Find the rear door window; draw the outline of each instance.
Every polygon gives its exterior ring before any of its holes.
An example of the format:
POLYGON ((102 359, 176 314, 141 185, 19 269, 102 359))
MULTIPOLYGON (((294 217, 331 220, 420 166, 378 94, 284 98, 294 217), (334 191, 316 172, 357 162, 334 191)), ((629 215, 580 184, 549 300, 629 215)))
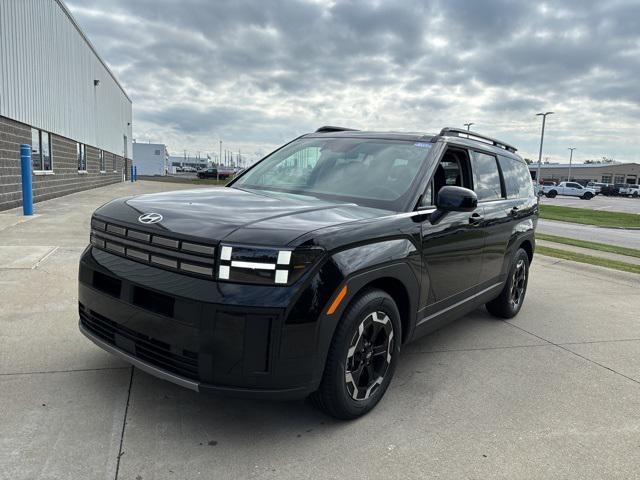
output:
MULTIPOLYGON (((503 175, 507 198, 525 198, 533 196, 533 186, 531 176, 528 167, 525 163, 512 158, 498 156, 499 162, 503 175)), ((543 185, 547 185, 551 182, 544 182, 543 185)))
POLYGON ((473 151, 471 152, 472 160, 472 166, 474 189, 478 197, 478 201, 488 201, 502 198, 502 191, 500 175, 498 168, 497 160, 495 156, 473 151))

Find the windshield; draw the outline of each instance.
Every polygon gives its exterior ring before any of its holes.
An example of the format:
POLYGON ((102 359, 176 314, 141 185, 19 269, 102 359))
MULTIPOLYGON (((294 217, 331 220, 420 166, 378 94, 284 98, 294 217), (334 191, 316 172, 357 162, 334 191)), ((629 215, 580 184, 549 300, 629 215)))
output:
POLYGON ((237 188, 281 191, 334 199, 381 208, 396 209, 404 202, 431 147, 431 143, 393 140, 352 138, 308 138, 295 141, 264 159, 236 181, 232 186, 237 188))

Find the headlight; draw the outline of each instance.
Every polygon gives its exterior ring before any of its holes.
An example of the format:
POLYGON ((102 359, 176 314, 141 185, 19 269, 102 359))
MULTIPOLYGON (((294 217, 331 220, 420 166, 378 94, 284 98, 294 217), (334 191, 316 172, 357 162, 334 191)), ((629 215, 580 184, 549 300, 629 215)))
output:
POLYGON ((318 248, 292 249, 279 249, 267 247, 255 247, 221 244, 219 250, 219 256, 218 279, 224 281, 270 285, 289 285, 298 280, 308 268, 314 264, 324 251, 318 248))

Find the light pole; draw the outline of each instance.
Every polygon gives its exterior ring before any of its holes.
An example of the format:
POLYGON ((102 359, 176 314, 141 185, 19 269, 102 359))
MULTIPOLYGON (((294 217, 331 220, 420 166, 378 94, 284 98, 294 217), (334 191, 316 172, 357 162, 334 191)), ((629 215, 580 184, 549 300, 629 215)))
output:
POLYGON ((218 165, 216 169, 217 174, 216 177, 217 183, 219 180, 219 171, 220 163, 222 160, 222 140, 220 140, 219 143, 219 161, 218 165))
POLYGON ((474 123, 472 122, 470 123, 465 123, 464 126, 467 127, 467 131, 470 131, 470 126, 474 125, 474 123))
POLYGON ((541 134, 540 147, 539 152, 538 167, 536 177, 539 186, 541 179, 540 180, 541 169, 542 155, 544 136, 545 127, 546 119, 547 115, 553 114, 555 112, 548 112, 544 113, 537 113, 536 116, 542 116, 543 118, 541 134))
POLYGON ((568 175, 568 181, 571 181, 571 175, 572 161, 573 151, 577 148, 575 147, 570 147, 568 148, 570 151, 570 159, 568 175))

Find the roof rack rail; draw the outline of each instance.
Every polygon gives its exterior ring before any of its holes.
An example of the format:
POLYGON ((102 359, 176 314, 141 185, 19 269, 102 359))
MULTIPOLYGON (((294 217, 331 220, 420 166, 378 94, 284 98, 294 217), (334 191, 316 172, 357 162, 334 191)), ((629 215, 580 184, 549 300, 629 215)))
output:
POLYGON ((322 126, 315 131, 315 133, 327 133, 331 132, 350 131, 358 131, 358 130, 350 128, 335 126, 322 126))
POLYGON ((518 150, 511 145, 499 140, 480 134, 476 132, 466 130, 466 129, 447 127, 448 128, 443 128, 439 134, 439 136, 459 136, 465 135, 469 138, 472 137, 486 141, 497 147, 502 148, 510 152, 514 153, 518 150))

